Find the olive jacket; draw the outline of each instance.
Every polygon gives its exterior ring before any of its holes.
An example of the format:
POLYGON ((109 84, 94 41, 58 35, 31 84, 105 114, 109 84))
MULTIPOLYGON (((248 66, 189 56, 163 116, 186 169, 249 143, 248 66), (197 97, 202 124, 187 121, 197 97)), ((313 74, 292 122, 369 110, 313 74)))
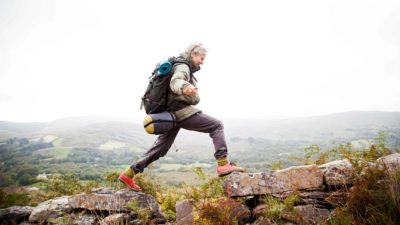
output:
POLYGON ((197 92, 195 96, 189 96, 182 94, 185 87, 191 84, 196 87, 198 87, 196 80, 193 76, 193 73, 199 70, 201 67, 195 68, 190 61, 190 57, 183 53, 179 57, 184 59, 189 62, 189 65, 182 63, 177 63, 173 66, 172 71, 172 77, 170 83, 170 91, 168 95, 168 105, 171 106, 172 104, 179 105, 172 111, 175 115, 178 122, 188 118, 193 115, 202 111, 194 107, 192 105, 196 105, 200 102, 200 98, 197 92))

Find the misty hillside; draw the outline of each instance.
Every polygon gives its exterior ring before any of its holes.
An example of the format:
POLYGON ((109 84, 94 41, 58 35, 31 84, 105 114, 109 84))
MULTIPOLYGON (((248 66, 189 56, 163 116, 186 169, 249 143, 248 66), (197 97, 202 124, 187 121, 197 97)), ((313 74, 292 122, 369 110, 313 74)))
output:
MULTIPOLYGON (((400 129, 400 112, 375 112, 353 111, 347 112, 313 117, 273 120, 251 119, 229 119, 223 120, 227 139, 236 141, 246 139, 256 140, 281 141, 298 141, 322 143, 333 142, 340 142, 359 139, 372 139, 380 132, 384 131, 393 134, 400 129)), ((146 149, 155 140, 156 136, 145 133, 140 121, 133 122, 129 122, 108 117, 74 117, 56 120, 48 123, 20 123, 0 121, 0 140, 15 137, 40 138, 48 135, 52 135, 63 139, 64 146, 73 147, 91 147, 95 148, 111 140, 112 141, 122 142, 131 147, 146 149)), ((176 141, 180 146, 202 145, 211 146, 209 138, 207 134, 202 134, 182 130, 176 141), (190 135, 190 139, 186 138, 190 135)))
MULTIPOLYGON (((61 173, 74 174, 81 179, 99 179, 108 171, 119 170, 129 165, 144 153, 153 143, 157 136, 146 134, 139 120, 136 124, 131 121, 106 117, 75 117, 61 119, 46 123, 19 123, 4 121, 0 122, 0 186, 15 184, 29 184, 37 174, 46 173, 61 173)), ((394 151, 400 148, 400 112, 346 112, 322 116, 304 118, 273 120, 239 119, 224 119, 224 123, 230 160, 236 162, 252 171, 264 171, 277 162, 281 162, 285 166, 295 165, 292 159, 304 156, 304 149, 313 145, 319 145, 322 151, 336 147, 340 144, 351 143, 353 148, 367 148, 381 132, 384 132, 387 146, 394 151)), ((179 182, 184 176, 178 173, 191 171, 193 167, 200 166, 210 169, 214 169, 215 161, 213 156, 214 150, 211 139, 206 134, 182 130, 168 154, 156 162, 153 169, 159 173, 166 173, 171 182, 179 182)))

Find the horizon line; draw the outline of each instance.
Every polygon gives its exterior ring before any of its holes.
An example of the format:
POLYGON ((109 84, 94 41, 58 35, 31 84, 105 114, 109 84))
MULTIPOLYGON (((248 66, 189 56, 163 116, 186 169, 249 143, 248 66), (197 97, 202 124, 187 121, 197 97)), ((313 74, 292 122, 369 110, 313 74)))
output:
MULTIPOLYGON (((360 112, 363 113, 400 113, 400 111, 395 111, 363 110, 352 110, 348 111, 344 111, 328 113, 302 116, 291 116, 279 115, 271 116, 273 115, 267 116, 256 116, 250 117, 240 116, 228 117, 230 116, 224 117, 217 117, 222 120, 227 119, 229 120, 234 119, 243 119, 266 120, 273 120, 288 119, 307 118, 325 116, 348 113, 360 112)), ((145 115, 141 116, 124 116, 110 115, 90 114, 88 115, 78 115, 61 117, 56 119, 44 120, 39 121, 39 120, 35 121, 29 120, 31 121, 25 120, 8 120, 0 119, 0 122, 26 123, 49 123, 54 122, 60 120, 68 119, 87 118, 96 118, 96 117, 100 119, 105 118, 109 118, 110 120, 123 121, 128 121, 145 118, 145 115)))

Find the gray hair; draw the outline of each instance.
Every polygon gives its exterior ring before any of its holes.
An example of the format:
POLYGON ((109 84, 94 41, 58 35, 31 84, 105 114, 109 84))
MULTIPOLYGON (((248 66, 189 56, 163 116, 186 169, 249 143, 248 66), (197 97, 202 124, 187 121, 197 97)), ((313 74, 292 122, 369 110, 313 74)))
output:
POLYGON ((207 50, 202 43, 193 43, 195 44, 190 44, 181 55, 185 56, 184 57, 189 59, 191 55, 191 53, 206 55, 207 54, 207 50))

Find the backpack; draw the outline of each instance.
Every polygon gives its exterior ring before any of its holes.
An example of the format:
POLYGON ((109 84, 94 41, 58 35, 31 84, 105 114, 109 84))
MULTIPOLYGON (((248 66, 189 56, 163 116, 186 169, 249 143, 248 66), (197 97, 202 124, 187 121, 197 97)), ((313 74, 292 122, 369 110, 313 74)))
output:
POLYGON ((168 93, 171 89, 169 87, 172 75, 172 69, 175 63, 184 63, 191 68, 189 62, 181 58, 172 57, 167 60, 157 64, 155 69, 153 70, 152 74, 149 78, 149 83, 145 92, 142 98, 142 101, 140 109, 144 106, 145 112, 148 114, 159 113, 167 111, 168 101, 168 93))

